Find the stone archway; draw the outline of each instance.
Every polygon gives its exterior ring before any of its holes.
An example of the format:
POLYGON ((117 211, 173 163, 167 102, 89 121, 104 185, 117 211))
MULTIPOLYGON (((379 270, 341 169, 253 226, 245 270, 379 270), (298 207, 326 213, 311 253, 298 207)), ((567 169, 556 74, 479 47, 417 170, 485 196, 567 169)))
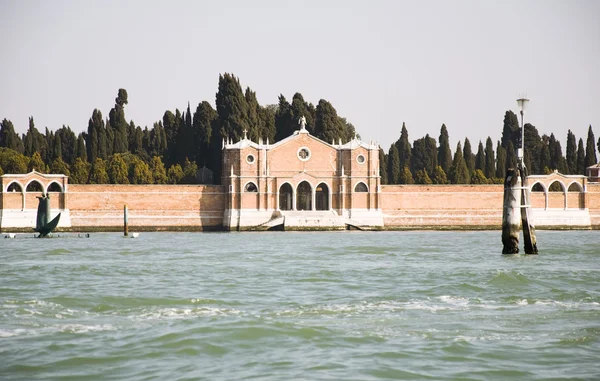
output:
POLYGON ((285 183, 280 186, 279 192, 279 210, 288 211, 293 209, 293 189, 289 183, 285 183))
POLYGON ((315 194, 315 209, 319 211, 325 211, 330 209, 329 200, 329 188, 326 183, 321 183, 316 187, 315 194))
POLYGON ((312 188, 310 184, 306 181, 302 181, 297 187, 296 198, 296 210, 301 211, 312 210, 312 188))

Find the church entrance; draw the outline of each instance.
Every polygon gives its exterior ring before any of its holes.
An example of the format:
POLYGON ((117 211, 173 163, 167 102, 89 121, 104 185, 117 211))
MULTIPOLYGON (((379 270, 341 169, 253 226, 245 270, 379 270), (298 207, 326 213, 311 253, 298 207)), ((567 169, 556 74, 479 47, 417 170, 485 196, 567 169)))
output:
POLYGON ((280 187, 279 194, 279 209, 285 211, 287 211, 292 210, 292 195, 293 191, 291 186, 289 183, 285 183, 280 187))
POLYGON ((300 211, 307 210, 309 211, 312 210, 312 187, 307 181, 303 181, 298 185, 297 190, 296 206, 296 210, 300 211))
POLYGON ((316 210, 322 211, 325 210, 329 210, 329 192, 327 184, 323 183, 320 183, 317 187, 315 193, 316 210))

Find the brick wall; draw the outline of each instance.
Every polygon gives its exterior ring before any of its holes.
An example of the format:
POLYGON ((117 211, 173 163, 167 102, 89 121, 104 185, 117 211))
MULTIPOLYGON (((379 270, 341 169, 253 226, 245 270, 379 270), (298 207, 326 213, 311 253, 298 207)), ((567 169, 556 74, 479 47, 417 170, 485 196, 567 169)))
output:
POLYGON ((207 185, 79 185, 73 184, 69 186, 68 201, 73 228, 111 228, 123 226, 123 206, 128 205, 128 216, 130 226, 134 227, 155 228, 178 228, 194 230, 219 230, 222 225, 225 195, 221 186, 207 185))

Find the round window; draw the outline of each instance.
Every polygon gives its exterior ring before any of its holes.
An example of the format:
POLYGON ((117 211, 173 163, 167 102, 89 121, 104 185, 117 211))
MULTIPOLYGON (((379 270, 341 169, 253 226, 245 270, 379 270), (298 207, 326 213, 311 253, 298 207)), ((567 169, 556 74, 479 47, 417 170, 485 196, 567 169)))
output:
POLYGON ((365 162, 365 158, 364 155, 361 154, 357 156, 357 161, 359 164, 363 164, 365 162))
POLYGON ((310 151, 308 148, 304 147, 303 147, 298 150, 298 158, 303 161, 307 161, 310 157, 310 151))
POLYGON ((248 156, 247 154, 246 161, 250 164, 254 163, 255 159, 255 157, 251 154, 249 154, 248 156))

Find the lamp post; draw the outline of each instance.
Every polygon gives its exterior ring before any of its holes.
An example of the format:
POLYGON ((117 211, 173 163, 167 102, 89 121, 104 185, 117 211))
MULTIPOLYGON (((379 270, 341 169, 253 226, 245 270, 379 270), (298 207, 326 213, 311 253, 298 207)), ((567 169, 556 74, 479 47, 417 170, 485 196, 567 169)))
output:
POLYGON ((524 113, 529 101, 530 100, 523 97, 517 100, 518 106, 520 111, 521 119, 521 146, 518 150, 518 155, 517 153, 520 167, 523 172, 524 166, 524 113))

